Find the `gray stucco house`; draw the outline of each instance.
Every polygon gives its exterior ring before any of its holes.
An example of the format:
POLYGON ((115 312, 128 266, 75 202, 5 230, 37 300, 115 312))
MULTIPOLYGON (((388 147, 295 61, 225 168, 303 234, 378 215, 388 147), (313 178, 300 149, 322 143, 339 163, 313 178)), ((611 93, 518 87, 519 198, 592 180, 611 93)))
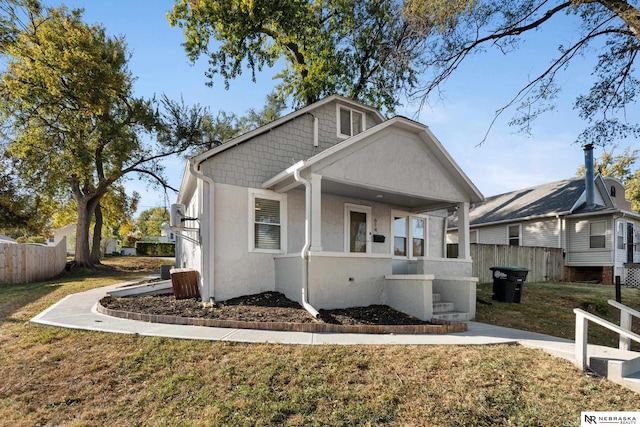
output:
MULTIPOLYGON (((613 284, 617 275, 624 285, 630 277, 637 282, 634 263, 640 263, 640 214, 632 210, 631 203, 625 199, 625 188, 618 180, 593 173, 593 162, 592 147, 585 148, 586 177, 577 177, 489 197, 483 202, 472 206, 470 213, 470 242, 475 243, 560 248, 564 249, 564 281, 597 281, 607 284, 613 284)), ((458 219, 454 214, 449 220, 448 243, 457 243, 458 219)))
POLYGON ((220 300, 267 291, 277 291, 298 302, 313 314, 318 310, 384 304, 426 320, 436 317, 465 320, 475 317, 476 278, 472 278, 468 239, 468 207, 483 200, 482 195, 426 126, 403 117, 385 118, 375 109, 340 96, 330 96, 188 160, 177 201, 172 207, 172 228, 176 233, 176 266, 196 268, 201 274, 200 291, 203 300, 220 300), (446 259, 446 215, 453 206, 459 210, 462 227, 459 259, 446 259), (439 297, 452 304, 439 303, 439 297))

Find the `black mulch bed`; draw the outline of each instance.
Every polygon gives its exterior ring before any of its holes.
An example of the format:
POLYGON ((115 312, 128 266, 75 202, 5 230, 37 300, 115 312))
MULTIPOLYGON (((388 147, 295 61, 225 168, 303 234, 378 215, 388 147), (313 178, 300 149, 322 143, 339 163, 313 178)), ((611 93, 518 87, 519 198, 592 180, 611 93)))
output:
POLYGON ((308 323, 317 322, 342 325, 421 325, 430 323, 405 314, 385 305, 373 305, 366 307, 356 307, 344 309, 320 310, 320 319, 315 319, 303 308, 297 303, 286 298, 283 294, 276 292, 266 292, 258 294, 240 297, 221 302, 215 306, 203 305, 199 299, 186 299, 178 300, 172 295, 135 296, 122 298, 106 297, 100 301, 103 306, 110 309, 146 314, 179 316, 193 318, 206 318, 224 320, 270 322, 308 323))

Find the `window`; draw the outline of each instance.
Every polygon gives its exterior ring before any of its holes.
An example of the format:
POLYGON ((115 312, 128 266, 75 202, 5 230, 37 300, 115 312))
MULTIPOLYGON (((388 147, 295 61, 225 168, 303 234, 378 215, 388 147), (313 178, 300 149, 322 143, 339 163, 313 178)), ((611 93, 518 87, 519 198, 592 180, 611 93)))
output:
POLYGON ((616 236, 617 245, 617 249, 624 249, 624 243, 625 227, 623 222, 618 222, 618 226, 616 236))
POLYGON ((521 229, 520 225, 512 225, 508 226, 508 244, 512 246, 520 246, 520 231, 521 229))
POLYGON ((249 247, 250 251, 265 252, 282 252, 286 251, 286 234, 284 229, 286 221, 286 196, 273 193, 250 190, 250 205, 249 247))
POLYGON ((606 221, 596 221, 590 223, 590 248, 606 248, 606 221))
POLYGON ((394 217, 394 255, 399 256, 407 256, 407 217, 394 217))
POLYGON ((356 253, 370 253, 370 247, 371 224, 370 220, 371 216, 371 208, 367 206, 362 206, 349 204, 345 204, 345 252, 356 253))
POLYGON ((470 244, 477 244, 478 242, 478 235, 479 231, 477 230, 471 230, 469 234, 470 237, 469 238, 470 244))
POLYGON ((362 112, 341 106, 338 106, 338 121, 337 119, 338 127, 338 136, 340 137, 347 138, 356 135, 364 130, 364 120, 365 116, 362 112))
POLYGON ((615 186, 611 186, 610 190, 610 194, 612 197, 616 197, 616 190, 615 186))
POLYGON ((412 224, 412 239, 413 243, 412 252, 412 256, 425 256, 425 220, 422 218, 411 218, 412 224))
POLYGON ((393 230, 394 234, 393 249, 394 256, 411 257, 426 256, 426 239, 427 219, 424 217, 414 216, 397 212, 393 218, 393 230))

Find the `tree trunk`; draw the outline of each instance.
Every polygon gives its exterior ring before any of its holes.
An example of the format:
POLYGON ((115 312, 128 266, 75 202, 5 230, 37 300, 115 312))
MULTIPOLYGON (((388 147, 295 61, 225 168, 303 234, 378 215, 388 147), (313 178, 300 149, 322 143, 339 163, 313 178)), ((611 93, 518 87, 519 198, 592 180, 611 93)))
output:
POLYGON ((99 265, 101 257, 101 235, 102 231, 103 219, 100 203, 98 203, 95 209, 94 213, 95 219, 95 223, 93 233, 92 247, 91 248, 90 260, 93 265, 99 265))
POLYGON ((89 200, 81 199, 77 201, 77 206, 78 222, 76 228, 76 236, 75 261, 78 267, 83 268, 88 268, 92 267, 90 256, 89 243, 89 238, 90 220, 92 212, 89 211, 89 200))
POLYGON ((89 239, 90 235, 90 222, 96 208, 99 203, 102 196, 100 195, 94 195, 91 197, 80 197, 77 201, 77 206, 78 221, 76 229, 76 238, 75 261, 77 266, 81 268, 92 268, 93 264, 91 259, 89 239))

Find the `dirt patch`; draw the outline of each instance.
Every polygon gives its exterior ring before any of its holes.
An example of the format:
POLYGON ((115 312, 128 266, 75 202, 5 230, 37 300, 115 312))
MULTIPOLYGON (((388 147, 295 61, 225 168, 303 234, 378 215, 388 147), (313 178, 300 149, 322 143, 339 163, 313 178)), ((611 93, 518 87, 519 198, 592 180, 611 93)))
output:
POLYGON ((429 325, 430 323, 398 311, 386 305, 375 305, 332 310, 320 310, 320 317, 316 320, 303 308, 297 303, 286 298, 283 294, 275 292, 266 292, 260 294, 245 296, 228 300, 213 306, 204 305, 197 299, 188 299, 178 300, 172 295, 139 296, 122 298, 106 297, 101 300, 102 306, 109 309, 143 314, 176 316, 190 318, 198 318, 255 322, 320 323, 343 325, 429 325))

